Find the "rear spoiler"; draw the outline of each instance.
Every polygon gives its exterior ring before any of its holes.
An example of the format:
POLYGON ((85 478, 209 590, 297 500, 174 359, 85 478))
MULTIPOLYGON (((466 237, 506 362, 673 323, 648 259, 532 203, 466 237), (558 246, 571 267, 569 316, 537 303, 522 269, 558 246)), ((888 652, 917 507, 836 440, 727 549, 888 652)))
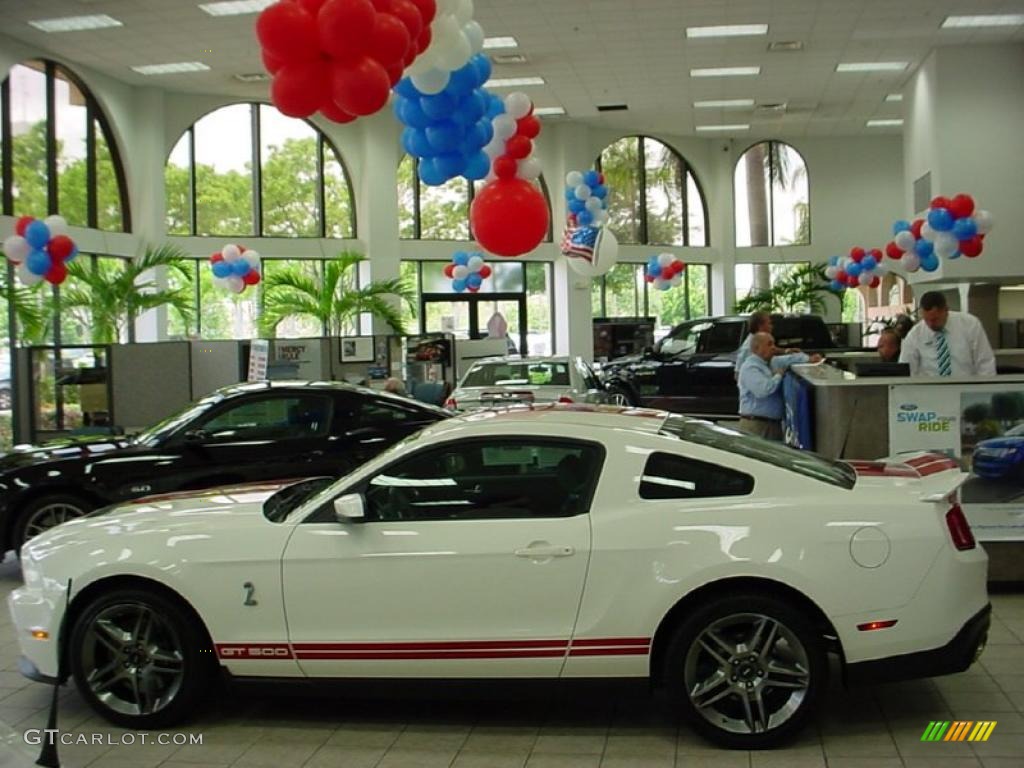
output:
POLYGON ((849 461, 845 462, 860 476, 873 476, 900 477, 920 481, 920 501, 939 504, 953 496, 970 475, 962 470, 960 464, 954 459, 943 454, 921 452, 884 458, 876 461, 849 461))

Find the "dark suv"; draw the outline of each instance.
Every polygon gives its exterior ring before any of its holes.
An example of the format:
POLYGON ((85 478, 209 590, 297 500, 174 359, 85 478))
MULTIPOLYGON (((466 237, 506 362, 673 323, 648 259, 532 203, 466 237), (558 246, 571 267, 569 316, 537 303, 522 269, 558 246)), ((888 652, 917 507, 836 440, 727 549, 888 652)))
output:
MULTIPOLYGON (((602 366, 601 376, 609 390, 620 395, 629 403, 695 415, 717 416, 737 414, 738 396, 734 375, 736 351, 747 334, 748 317, 742 316, 701 318, 680 324, 643 355, 617 359, 602 366)), ((823 319, 813 315, 773 315, 774 334, 778 347, 798 347, 807 352, 836 351, 836 346, 823 319)))

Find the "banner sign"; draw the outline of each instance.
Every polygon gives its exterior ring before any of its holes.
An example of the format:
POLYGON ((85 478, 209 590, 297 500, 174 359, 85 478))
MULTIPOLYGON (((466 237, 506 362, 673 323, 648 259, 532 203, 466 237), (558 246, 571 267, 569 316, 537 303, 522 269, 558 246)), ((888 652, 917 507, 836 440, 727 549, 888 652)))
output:
POLYGON ((267 377, 267 370, 269 358, 269 341, 264 339, 256 339, 251 342, 250 348, 247 381, 252 382, 264 381, 267 377))

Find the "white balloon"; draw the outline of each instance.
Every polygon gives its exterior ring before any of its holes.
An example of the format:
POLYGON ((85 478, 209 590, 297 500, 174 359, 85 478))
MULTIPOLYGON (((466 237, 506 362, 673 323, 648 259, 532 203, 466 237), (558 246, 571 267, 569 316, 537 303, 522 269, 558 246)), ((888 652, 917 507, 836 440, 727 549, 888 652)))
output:
POLYGON ((571 171, 566 176, 566 186, 574 189, 584 183, 584 180, 582 172, 576 171, 571 171))
POLYGON ((437 11, 436 16, 450 15, 456 12, 459 4, 459 0, 437 0, 436 5, 437 11))
POLYGON ((839 271, 839 266, 828 266, 825 271, 825 275, 829 280, 834 279, 837 275, 839 271))
POLYGON ((936 232, 934 239, 934 252, 941 258, 950 258, 955 254, 959 246, 957 239, 949 232, 936 232))
POLYGON ((871 282, 874 276, 871 272, 863 272, 858 276, 858 281, 861 286, 868 286, 871 282))
POLYGON ((605 210, 601 210, 594 213, 592 225, 596 227, 600 227, 607 223, 608 217, 608 212, 605 210))
POLYGON ((463 34, 469 42, 473 55, 482 52, 484 43, 485 35, 484 31, 478 22, 474 21, 470 21, 462 27, 463 34))
POLYGON ((31 286, 39 283, 44 279, 42 275, 37 275, 31 272, 25 264, 20 264, 17 268, 17 274, 22 283, 28 286, 31 286))
POLYGON ((453 270, 453 279, 464 279, 468 277, 470 273, 470 271, 468 267, 464 265, 457 265, 453 270))
POLYGON ((978 234, 988 234, 992 229, 994 225, 994 219, 992 215, 988 210, 979 210, 974 211, 973 218, 977 226, 977 230, 978 234))
POLYGON ((234 293, 239 294, 243 292, 246 286, 242 278, 237 276, 231 276, 233 277, 226 278, 229 290, 234 293))
POLYGON ((494 134, 501 142, 505 142, 516 133, 517 127, 515 118, 508 114, 502 114, 494 118, 493 124, 494 134))
POLYGON ((889 272, 889 266, 883 262, 879 262, 876 266, 874 270, 875 274, 881 277, 889 272))
POLYGON ((895 244, 902 250, 906 252, 914 251, 913 250, 916 240, 912 232, 904 230, 897 234, 894 239, 895 244))
POLYGON ((456 28, 455 33, 444 38, 435 55, 439 68, 452 71, 462 68, 467 64, 473 53, 470 41, 460 28, 456 28))
POLYGON ((492 160, 499 155, 504 153, 504 141, 496 136, 482 149, 488 157, 492 160))
POLYGON ((926 220, 922 225, 920 231, 921 239, 934 240, 935 235, 935 231, 926 220))
POLYGON ((591 197, 586 200, 585 206, 587 210, 591 212, 592 214, 597 212, 603 210, 602 202, 599 198, 595 197, 591 197))
POLYGON ((467 265, 466 265, 470 273, 474 273, 480 271, 480 270, 484 264, 484 259, 479 256, 472 256, 469 260, 467 265))
POLYGON ((602 275, 609 271, 615 264, 618 258, 619 244, 613 233, 607 229, 602 229, 598 235, 593 255, 590 259, 580 256, 567 256, 567 262, 570 268, 578 274, 588 277, 594 277, 602 275))
POLYGON ((459 0, 454 15, 456 19, 461 25, 465 25, 473 20, 474 12, 474 7, 473 0, 459 0))
POLYGON ((449 72, 441 69, 431 68, 422 73, 412 75, 411 79, 413 83, 420 92, 429 95, 434 95, 443 91, 448 84, 450 75, 449 72))
POLYGON ((528 181, 533 181, 539 178, 541 174, 541 166, 540 161, 536 158, 531 156, 519 161, 517 176, 528 181))
POLYGON ((21 264, 31 251, 31 248, 26 240, 22 236, 16 235, 12 235, 3 241, 3 252, 10 261, 15 264, 21 264))
POLYGON ((675 256, 670 253, 662 253, 658 255, 658 262, 661 267, 666 267, 672 264, 675 260, 675 256))
POLYGON ((249 250, 242 254, 242 259, 249 264, 250 268, 258 272, 260 269, 260 256, 258 252, 249 250))
POLYGON ((907 253, 901 258, 900 263, 907 272, 916 272, 920 267, 920 260, 915 252, 912 251, 907 253))
POLYGON ((574 193, 577 199, 584 202, 592 196, 592 191, 590 187, 584 183, 575 188, 574 193))
POLYGON ((233 244, 227 244, 222 248, 221 252, 224 260, 228 262, 235 262, 239 260, 241 256, 241 252, 237 245, 233 244))
POLYGON ((526 117, 530 112, 533 106, 532 101, 527 94, 520 92, 514 92, 507 95, 505 99, 505 103, 506 113, 516 120, 526 117))
POLYGON ((683 281, 683 277, 681 273, 676 273, 671 279, 671 287, 678 287, 682 285, 683 281))
POLYGON ((61 215, 52 215, 45 218, 44 222, 50 230, 51 237, 68 234, 68 225, 66 220, 61 215))

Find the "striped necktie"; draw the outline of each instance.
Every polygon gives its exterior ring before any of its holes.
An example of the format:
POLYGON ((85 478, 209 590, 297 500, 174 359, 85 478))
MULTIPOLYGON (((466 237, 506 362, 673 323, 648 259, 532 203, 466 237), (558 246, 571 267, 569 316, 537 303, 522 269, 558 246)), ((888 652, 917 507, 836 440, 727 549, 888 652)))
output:
POLYGON ((945 330, 943 329, 936 332, 936 348, 938 372, 940 376, 947 377, 952 375, 951 358, 945 330))

